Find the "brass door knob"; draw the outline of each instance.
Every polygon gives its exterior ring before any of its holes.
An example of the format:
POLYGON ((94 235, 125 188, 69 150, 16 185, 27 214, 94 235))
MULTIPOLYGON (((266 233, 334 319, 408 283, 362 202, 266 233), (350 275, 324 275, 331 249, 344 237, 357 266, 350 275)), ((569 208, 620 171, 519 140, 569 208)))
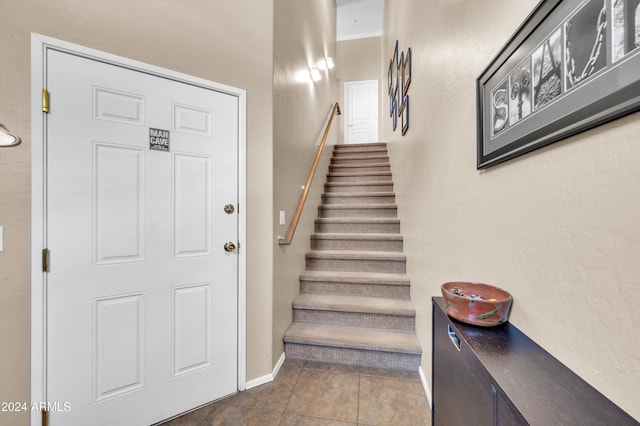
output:
POLYGON ((234 213, 235 209, 234 205, 232 204, 226 204, 224 207, 224 211, 226 214, 230 214, 234 213))
POLYGON ((229 241, 224 244, 224 250, 227 252, 231 252, 235 251, 236 247, 236 246, 233 242, 229 241))

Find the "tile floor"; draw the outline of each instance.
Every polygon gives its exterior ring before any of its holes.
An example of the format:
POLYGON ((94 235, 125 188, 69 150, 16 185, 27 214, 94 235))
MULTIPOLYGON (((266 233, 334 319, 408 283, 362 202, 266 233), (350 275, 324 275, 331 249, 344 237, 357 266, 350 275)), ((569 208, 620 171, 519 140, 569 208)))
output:
POLYGON ((238 426, 245 425, 268 426, 288 426, 292 425, 309 426, 384 425, 400 426, 431 425, 431 412, 418 373, 290 360, 286 360, 274 381, 234 395, 167 422, 162 426, 182 426, 221 425, 238 426))

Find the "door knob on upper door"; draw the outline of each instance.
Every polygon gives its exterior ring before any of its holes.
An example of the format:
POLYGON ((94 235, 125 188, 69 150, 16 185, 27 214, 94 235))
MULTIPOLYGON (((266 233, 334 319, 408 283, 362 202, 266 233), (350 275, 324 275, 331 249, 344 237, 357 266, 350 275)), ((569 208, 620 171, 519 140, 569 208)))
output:
POLYGON ((224 250, 228 252, 234 252, 236 248, 236 246, 233 242, 229 241, 224 244, 224 250))

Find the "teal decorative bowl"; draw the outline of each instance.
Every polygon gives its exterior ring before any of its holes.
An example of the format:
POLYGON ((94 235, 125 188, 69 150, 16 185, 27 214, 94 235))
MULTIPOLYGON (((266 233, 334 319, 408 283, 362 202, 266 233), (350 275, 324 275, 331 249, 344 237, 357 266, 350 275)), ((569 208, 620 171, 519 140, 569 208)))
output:
POLYGON ((512 302, 512 296, 507 292, 497 287, 481 283, 465 282, 450 282, 442 284, 441 289, 444 300, 445 310, 448 315, 457 320, 466 323, 486 327, 495 326, 506 322, 512 302))

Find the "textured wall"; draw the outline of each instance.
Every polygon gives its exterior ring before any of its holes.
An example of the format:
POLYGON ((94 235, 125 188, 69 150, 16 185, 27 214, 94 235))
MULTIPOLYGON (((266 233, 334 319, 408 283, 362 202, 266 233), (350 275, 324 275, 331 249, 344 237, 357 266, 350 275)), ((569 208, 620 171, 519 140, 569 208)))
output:
MULTIPOLYGON (((23 137, 24 143, 16 148, 0 150, 0 225, 5 226, 5 249, 0 257, 0 401, 29 401, 29 337, 30 303, 29 299, 30 185, 30 33, 34 32, 241 88, 247 90, 248 124, 247 128, 248 234, 247 248, 248 262, 247 375, 249 379, 271 373, 271 335, 272 305, 263 301, 271 299, 272 289, 272 94, 272 25, 273 1, 243 1, 197 0, 179 4, 168 0, 113 1, 89 0, 81 2, 70 0, 2 0, 3 31, 0 35, 0 50, 4 57, 0 77, 0 121, 23 137)), ((0 425, 27 424, 27 416, 4 413, 0 414, 0 425)))
POLYGON ((273 241, 275 248, 273 259, 274 275, 272 353, 274 365, 283 353, 283 333, 292 321, 291 301, 299 292, 299 274, 304 270, 305 264, 304 254, 309 250, 311 233, 328 167, 332 146, 336 140, 336 129, 341 123, 340 116, 335 119, 320 163, 292 244, 288 246, 278 246, 277 238, 286 234, 319 144, 331 109, 337 100, 335 69, 321 71, 322 79, 316 82, 310 81, 309 68, 317 66, 317 62, 327 56, 336 60, 336 8, 334 0, 275 0, 274 19, 274 169, 273 186, 274 190, 273 241), (286 226, 279 225, 279 210, 286 211, 286 226))
MULTIPOLYGON (((429 378, 431 373, 431 296, 440 296, 440 285, 445 281, 464 280, 487 282, 507 289, 515 296, 510 321, 634 417, 640 420, 640 339, 640 223, 636 218, 640 207, 640 170, 637 166, 640 148, 636 138, 640 131, 640 115, 632 115, 481 172, 476 170, 475 80, 539 0, 484 0, 395 0, 385 4, 384 50, 388 61, 397 38, 401 49, 413 48, 413 78, 410 89, 411 115, 408 135, 392 132, 389 118, 382 123, 382 136, 391 141, 391 157, 412 286, 412 299, 418 310, 418 332, 424 351, 422 367, 429 378)), ((383 94, 380 101, 388 106, 388 100, 383 94)))

